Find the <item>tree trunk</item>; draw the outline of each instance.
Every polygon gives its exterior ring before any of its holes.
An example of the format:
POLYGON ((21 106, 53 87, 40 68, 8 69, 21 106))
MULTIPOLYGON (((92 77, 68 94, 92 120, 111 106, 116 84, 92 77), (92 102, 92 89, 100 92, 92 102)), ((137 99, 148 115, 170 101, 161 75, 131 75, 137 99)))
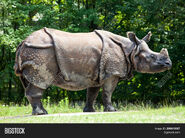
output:
MULTIPOLYGON (((90 31, 93 31, 98 28, 98 25, 94 23, 94 20, 92 20, 90 24, 90 31)), ((91 2, 93 10, 95 10, 96 5, 96 0, 92 0, 92 4, 91 2)), ((97 11, 93 11, 95 12, 97 11)))
POLYGON ((88 0, 86 0, 86 6, 85 4, 87 10, 89 8, 88 1, 88 0))
POLYGON ((76 1, 78 2, 78 11, 80 8, 80 0, 76 1))
POLYGON ((1 96, 2 90, 0 88, 0 99, 1 101, 1 96))
MULTIPOLYGON (((59 0, 57 1, 59 8, 59 13, 62 14, 61 4, 61 0, 59 0)), ((59 18, 59 25, 60 29, 62 29, 62 25, 61 22, 62 24, 62 19, 60 15, 59 18)))
MULTIPOLYGON (((12 101, 11 100, 11 96, 12 84, 12 79, 11 81, 12 77, 12 73, 10 68, 9 71, 9 78, 8 91, 8 102, 12 101)), ((11 64, 11 51, 9 49, 9 60, 11 64)))
POLYGON ((58 103, 60 99, 59 97, 60 91, 57 87, 57 90, 56 101, 58 103))

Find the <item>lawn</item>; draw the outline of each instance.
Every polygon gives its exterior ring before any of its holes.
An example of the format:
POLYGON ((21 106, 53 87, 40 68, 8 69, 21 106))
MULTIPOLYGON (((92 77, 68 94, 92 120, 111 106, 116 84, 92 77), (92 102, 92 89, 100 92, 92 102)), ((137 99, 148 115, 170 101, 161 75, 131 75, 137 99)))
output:
POLYGON ((82 106, 70 107, 66 105, 65 107, 64 104, 62 109, 60 106, 53 105, 47 106, 46 107, 50 115, 49 116, 34 116, 6 119, 2 119, 2 116, 9 116, 26 115, 30 115, 31 113, 31 107, 29 106, 20 106, 22 107, 14 106, 2 106, 1 104, 0 108, 1 112, 0 111, 1 120, 0 118, 0 123, 185 123, 185 106, 180 105, 176 106, 167 106, 156 108, 147 107, 145 106, 141 108, 141 106, 137 106, 133 105, 126 108, 121 108, 120 107, 119 112, 109 113, 102 113, 102 109, 97 110, 97 113, 89 114, 82 113, 82 106), (59 115, 51 116, 54 113, 64 113, 59 115))

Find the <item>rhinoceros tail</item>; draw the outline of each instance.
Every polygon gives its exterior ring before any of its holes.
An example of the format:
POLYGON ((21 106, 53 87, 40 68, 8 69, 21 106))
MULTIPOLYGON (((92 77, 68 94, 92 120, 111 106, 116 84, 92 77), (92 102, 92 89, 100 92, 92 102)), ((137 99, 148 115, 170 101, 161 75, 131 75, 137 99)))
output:
POLYGON ((20 43, 17 48, 16 52, 16 56, 15 60, 14 69, 16 76, 21 76, 22 74, 21 69, 20 71, 20 67, 19 64, 20 66, 19 61, 20 63, 19 59, 20 53, 20 49, 24 42, 24 41, 20 43))

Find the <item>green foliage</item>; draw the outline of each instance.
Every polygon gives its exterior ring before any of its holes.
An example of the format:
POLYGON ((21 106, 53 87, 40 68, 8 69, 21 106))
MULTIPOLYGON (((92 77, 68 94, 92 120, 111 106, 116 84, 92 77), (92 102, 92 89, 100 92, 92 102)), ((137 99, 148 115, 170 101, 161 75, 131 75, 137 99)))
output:
MULTIPOLYGON (((113 101, 118 103, 121 101, 151 101, 155 103, 162 101, 184 100, 185 98, 184 76, 185 60, 185 27, 185 4, 183 0, 1 0, 0 3, 0 75, 0 101, 7 103, 12 102, 20 104, 22 103, 27 104, 28 102, 24 97, 24 91, 18 77, 15 76, 13 68, 14 64, 16 48, 21 41, 34 31, 44 27, 49 27, 71 32, 87 32, 92 31, 95 29, 103 29, 124 36, 127 31, 134 31, 139 38, 145 36, 148 31, 152 31, 153 36, 148 44, 152 50, 159 51, 163 47, 168 49, 170 57, 173 63, 173 66, 171 70, 172 76, 160 88, 156 84, 168 73, 166 72, 158 74, 147 74, 133 73, 136 75, 130 81, 120 81, 113 95, 113 101)), ((46 103, 61 103, 62 100, 67 98, 69 103, 73 103, 76 101, 84 101, 86 93, 85 90, 78 92, 70 92, 54 86, 50 86, 43 95, 46 103)), ((101 101, 101 92, 96 100, 101 101)))

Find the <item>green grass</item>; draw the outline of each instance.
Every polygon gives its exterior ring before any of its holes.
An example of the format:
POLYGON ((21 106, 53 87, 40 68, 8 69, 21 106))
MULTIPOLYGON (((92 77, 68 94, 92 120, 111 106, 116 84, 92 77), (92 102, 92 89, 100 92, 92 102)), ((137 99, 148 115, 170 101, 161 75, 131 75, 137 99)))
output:
MULTIPOLYGON (((0 119, 0 123, 185 123, 185 106, 173 104, 171 105, 167 105, 159 106, 155 109, 152 104, 142 104, 144 103, 136 104, 129 104, 127 103, 123 106, 119 104, 118 103, 118 108, 120 112, 111 113, 99 114, 89 114, 72 115, 50 116, 34 116, 21 118, 11 119, 0 119)), ((48 112, 49 114, 60 113, 71 113, 82 112, 84 106, 84 102, 79 106, 77 103, 75 107, 69 106, 68 103, 62 102, 61 101, 58 105, 52 104, 52 105, 45 103, 44 106, 48 112)), ((8 116, 12 116, 31 115, 32 110, 30 105, 28 106, 8 106, 0 105, 0 115, 1 117, 8 116)), ((103 111, 103 107, 98 108, 97 104, 95 107, 97 112, 101 112, 103 111)))
MULTIPOLYGON (((28 106, 20 105, 22 106, 17 105, 13 105, 9 106, 1 105, 0 103, 0 117, 3 116, 14 116, 31 115, 32 113, 32 108, 30 104, 28 106)), ((82 112, 83 110, 83 108, 82 107, 77 105, 77 107, 76 105, 74 109, 74 107, 62 104, 57 105, 55 104, 50 105, 46 104, 44 104, 44 108, 48 111, 49 114, 60 113, 67 113, 82 112)))
POLYGON ((185 123, 185 107, 181 106, 177 106, 179 107, 165 107, 157 109, 151 109, 136 111, 124 111, 112 113, 99 114, 77 115, 49 116, 36 116, 20 118, 12 119, 8 119, 0 120, 0 123, 185 123))

